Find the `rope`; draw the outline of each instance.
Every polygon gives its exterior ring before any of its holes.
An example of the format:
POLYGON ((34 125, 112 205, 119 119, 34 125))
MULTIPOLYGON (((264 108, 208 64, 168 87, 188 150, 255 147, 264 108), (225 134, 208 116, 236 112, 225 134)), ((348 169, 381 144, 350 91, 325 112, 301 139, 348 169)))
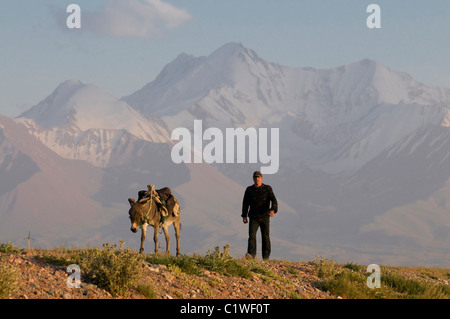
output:
POLYGON ((142 225, 146 222, 148 221, 148 216, 151 210, 152 206, 153 197, 153 193, 151 191, 150 197, 150 201, 149 208, 147 212, 143 217, 141 221, 140 226, 142 229, 142 225))

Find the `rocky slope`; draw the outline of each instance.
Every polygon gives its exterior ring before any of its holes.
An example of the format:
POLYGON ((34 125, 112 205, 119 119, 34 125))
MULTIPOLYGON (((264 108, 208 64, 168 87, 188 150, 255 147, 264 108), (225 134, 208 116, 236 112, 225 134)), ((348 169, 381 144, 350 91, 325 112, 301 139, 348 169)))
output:
MULTIPOLYGON (((151 285, 155 293, 154 298, 159 299, 269 299, 291 298, 294 292, 305 298, 333 298, 335 297, 314 287, 313 281, 318 279, 314 272, 314 267, 311 263, 305 262, 290 263, 279 261, 272 261, 264 263, 277 275, 270 280, 261 275, 255 274, 252 279, 248 279, 227 276, 219 273, 205 270, 201 276, 187 274, 163 265, 142 263, 144 274, 140 282, 151 285)), ((103 289, 82 279, 81 288, 68 288, 67 283, 68 274, 65 266, 54 265, 41 259, 49 251, 31 251, 20 254, 0 254, 1 261, 14 267, 18 273, 18 288, 11 294, 11 299, 112 299, 116 298, 137 299, 145 299, 146 297, 134 289, 130 289, 124 296, 115 296, 103 289)))
MULTIPOLYGON (((161 299, 288 299, 296 298, 309 299, 341 299, 341 297, 318 289, 317 282, 321 280, 317 275, 316 267, 314 262, 294 262, 274 260, 265 262, 256 260, 252 262, 265 271, 256 271, 251 278, 247 279, 227 275, 203 269, 201 275, 189 275, 178 268, 145 262, 142 263, 143 273, 140 283, 153 288, 153 292, 150 298, 161 299)), ((31 250, 18 253, 0 253, 0 263, 12 267, 18 275, 17 286, 11 295, 10 299, 144 299, 150 297, 144 295, 136 289, 130 289, 122 296, 114 295, 92 283, 85 281, 82 274, 81 281, 81 288, 68 288, 67 279, 69 275, 66 271, 67 267, 52 262, 52 252, 47 250, 31 250)), ((449 286, 450 271, 438 272, 421 268, 400 268, 401 277, 413 279, 423 282, 449 286)), ((250 262, 242 260, 242 264, 250 262)))

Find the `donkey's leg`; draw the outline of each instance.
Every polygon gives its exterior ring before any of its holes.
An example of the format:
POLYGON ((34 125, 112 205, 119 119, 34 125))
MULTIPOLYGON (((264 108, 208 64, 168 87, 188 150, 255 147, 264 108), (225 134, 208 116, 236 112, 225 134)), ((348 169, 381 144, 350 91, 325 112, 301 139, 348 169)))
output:
POLYGON ((163 229, 166 241, 166 255, 169 255, 170 247, 170 238, 167 226, 164 226, 163 229))
POLYGON ((154 227, 154 238, 155 250, 155 254, 159 253, 158 242, 158 236, 159 226, 157 222, 154 227))
POLYGON ((144 251, 144 245, 146 236, 146 232, 148 224, 146 223, 144 223, 141 228, 141 244, 139 253, 141 253, 141 255, 144 251))
POLYGON ((180 220, 179 218, 174 222, 173 226, 174 225, 176 240, 176 255, 179 256, 180 254, 180 247, 179 243, 180 237, 180 220))

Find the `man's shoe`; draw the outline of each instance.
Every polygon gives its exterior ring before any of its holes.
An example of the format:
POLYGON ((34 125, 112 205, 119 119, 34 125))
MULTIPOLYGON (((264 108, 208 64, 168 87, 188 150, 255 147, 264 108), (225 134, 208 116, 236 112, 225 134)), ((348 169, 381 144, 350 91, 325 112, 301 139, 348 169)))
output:
POLYGON ((252 255, 248 253, 245 255, 245 259, 250 260, 254 259, 254 255, 253 257, 252 255))

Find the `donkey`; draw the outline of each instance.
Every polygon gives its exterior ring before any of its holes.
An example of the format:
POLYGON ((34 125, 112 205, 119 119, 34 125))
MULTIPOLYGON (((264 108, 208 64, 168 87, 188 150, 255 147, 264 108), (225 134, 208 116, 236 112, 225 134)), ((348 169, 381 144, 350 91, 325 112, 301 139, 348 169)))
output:
POLYGON ((150 192, 149 197, 140 198, 137 202, 132 198, 128 199, 131 207, 129 211, 129 217, 131 221, 131 231, 135 233, 138 231, 138 227, 141 226, 141 238, 140 253, 143 253, 147 226, 150 225, 154 227, 154 233, 155 253, 159 253, 158 242, 158 236, 159 226, 163 229, 166 241, 166 254, 169 254, 170 244, 170 240, 168 228, 172 223, 175 228, 177 256, 180 254, 180 248, 179 244, 180 234, 180 229, 181 225, 179 212, 180 208, 178 201, 175 196, 172 195, 175 201, 174 213, 169 214, 169 216, 165 217, 162 224, 162 218, 154 192, 150 192))

